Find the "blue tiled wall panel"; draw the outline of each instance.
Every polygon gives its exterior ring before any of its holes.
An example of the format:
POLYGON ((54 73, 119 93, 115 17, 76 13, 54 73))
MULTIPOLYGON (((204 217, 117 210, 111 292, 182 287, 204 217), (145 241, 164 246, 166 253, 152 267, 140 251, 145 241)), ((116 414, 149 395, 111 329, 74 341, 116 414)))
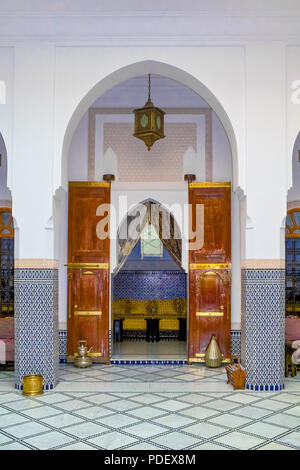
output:
POLYGON ((242 269, 242 335, 241 348, 242 362, 247 371, 246 382, 246 388, 253 390, 279 390, 284 388, 284 332, 285 328, 284 324, 285 308, 285 269, 242 269))
POLYGON ((240 359, 241 355, 241 331, 239 330, 232 330, 231 333, 231 353, 239 357, 240 359))
POLYGON ((185 298, 187 294, 187 281, 186 274, 182 272, 162 271, 125 271, 117 274, 112 280, 113 298, 117 300, 123 298, 130 298, 136 300, 143 300, 160 299, 185 298))
POLYGON ((67 361, 67 331, 65 330, 59 330, 59 362, 62 363, 66 363, 67 361))
POLYGON ((22 390, 22 384, 23 376, 33 374, 40 374, 43 376, 46 390, 54 388, 58 381, 59 348, 58 329, 58 273, 57 269, 15 269, 14 280, 15 304, 15 387, 22 390))

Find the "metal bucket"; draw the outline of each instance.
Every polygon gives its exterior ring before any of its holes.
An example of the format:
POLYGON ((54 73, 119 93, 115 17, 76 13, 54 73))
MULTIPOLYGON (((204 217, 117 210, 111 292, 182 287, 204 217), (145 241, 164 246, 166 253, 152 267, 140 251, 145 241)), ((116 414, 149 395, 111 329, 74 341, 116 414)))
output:
POLYGON ((28 375, 23 377, 23 395, 28 396, 33 396, 43 394, 43 389, 44 381, 42 375, 28 375))

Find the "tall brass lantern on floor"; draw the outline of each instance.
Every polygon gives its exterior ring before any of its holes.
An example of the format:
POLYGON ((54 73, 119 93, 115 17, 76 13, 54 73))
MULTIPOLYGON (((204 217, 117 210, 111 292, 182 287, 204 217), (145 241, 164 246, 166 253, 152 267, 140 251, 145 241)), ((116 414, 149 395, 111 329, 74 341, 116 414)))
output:
POLYGON ((136 109, 133 111, 135 116, 135 123, 134 136, 144 141, 145 145, 147 146, 148 150, 150 150, 154 142, 160 139, 165 137, 164 132, 164 116, 165 112, 159 108, 155 107, 152 102, 150 97, 151 89, 151 78, 149 73, 148 78, 148 100, 143 108, 136 109))

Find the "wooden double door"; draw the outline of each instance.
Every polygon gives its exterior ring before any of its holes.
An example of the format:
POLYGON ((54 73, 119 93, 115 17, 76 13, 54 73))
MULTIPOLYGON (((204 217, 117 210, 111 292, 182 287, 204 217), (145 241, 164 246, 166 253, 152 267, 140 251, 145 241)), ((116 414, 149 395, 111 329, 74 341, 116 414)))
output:
POLYGON ((75 182, 69 184, 68 241, 68 289, 67 352, 68 361, 74 360, 77 350, 79 340, 86 340, 88 348, 91 348, 90 354, 95 362, 109 362, 109 258, 110 254, 109 223, 110 183, 86 183, 75 182))
MULTIPOLYGON (((229 183, 190 183, 189 188, 189 197, 191 224, 189 259, 189 299, 188 358, 190 362, 203 362, 205 351, 213 334, 217 336, 218 342, 225 361, 230 359, 230 323, 231 261, 231 189, 229 183), (194 231, 196 235, 197 240, 193 239, 194 231)), ((75 182, 69 184, 68 247, 68 320, 67 349, 68 361, 73 361, 79 340, 86 340, 94 362, 109 362, 109 278, 110 242, 109 237, 102 236, 98 228, 109 230, 109 213, 110 195, 110 183, 86 183, 75 182)))

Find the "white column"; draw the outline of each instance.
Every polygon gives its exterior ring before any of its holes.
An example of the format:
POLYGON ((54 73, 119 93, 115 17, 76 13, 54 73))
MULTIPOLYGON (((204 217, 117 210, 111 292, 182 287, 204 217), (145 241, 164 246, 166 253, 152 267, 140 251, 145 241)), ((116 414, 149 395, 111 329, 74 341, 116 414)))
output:
POLYGON ((17 256, 15 260, 15 371, 17 388, 22 388, 22 379, 24 375, 35 374, 43 374, 46 389, 53 388, 58 381, 58 330, 57 285, 58 277, 57 266, 54 260, 54 250, 52 220, 52 188, 54 80, 55 55, 53 46, 37 44, 16 45, 15 52, 13 150, 12 186, 13 214, 17 221, 19 230, 16 250, 17 256))
POLYGON ((284 372, 284 343, 285 277, 284 262, 281 258, 280 228, 286 209, 286 173, 285 150, 285 59, 283 46, 258 44, 246 47, 246 112, 247 126, 246 149, 247 165, 246 210, 247 214, 244 253, 242 264, 242 358, 247 370, 247 388, 259 390, 275 390, 283 388, 284 372))

